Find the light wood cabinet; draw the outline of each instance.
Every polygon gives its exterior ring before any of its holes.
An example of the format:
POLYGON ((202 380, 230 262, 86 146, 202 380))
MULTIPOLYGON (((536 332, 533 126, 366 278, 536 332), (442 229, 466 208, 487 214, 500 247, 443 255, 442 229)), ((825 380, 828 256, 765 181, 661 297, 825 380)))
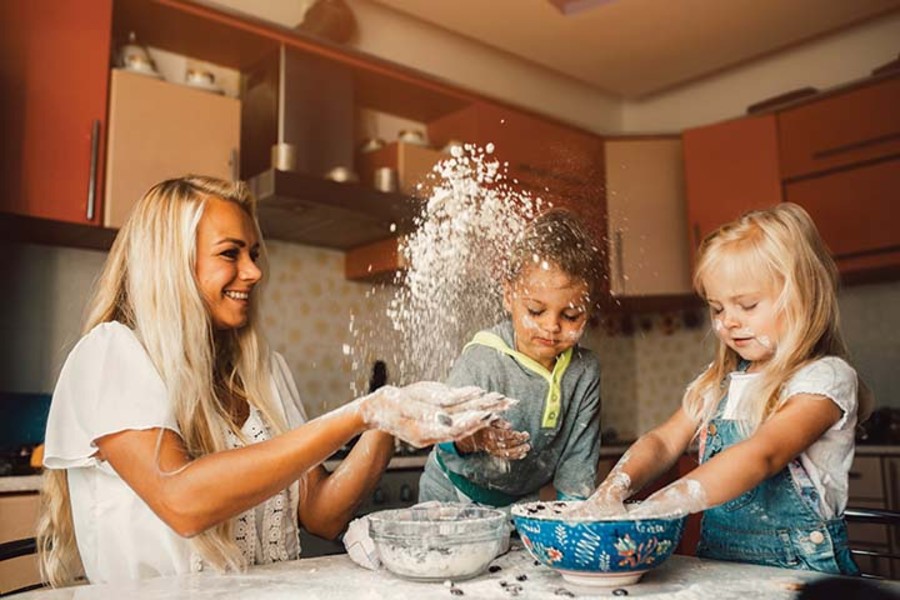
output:
POLYGON ((100 225, 104 142, 105 132, 108 71, 111 42, 112 0, 81 2, 74 0, 30 0, 0 3, 0 67, 4 90, 3 95, 0 176, 5 184, 0 207, 3 212, 73 223, 100 225))
MULTIPOLYGON (((36 493, 0 494, 0 543, 35 537, 40 495, 36 493)), ((5 561, 0 562, 0 595, 40 582, 40 574, 36 555, 28 555, 5 561)))
POLYGON ((689 246, 687 236, 682 147, 680 136, 664 138, 619 138, 606 140, 604 147, 610 293, 617 297, 651 296, 691 294, 689 246))
POLYGON ((235 178, 240 140, 240 101, 235 99, 142 75, 118 69, 112 71, 111 78, 108 150, 106 180, 106 196, 104 225, 118 229, 123 225, 134 203, 156 182, 190 173, 205 174, 227 179, 235 178))

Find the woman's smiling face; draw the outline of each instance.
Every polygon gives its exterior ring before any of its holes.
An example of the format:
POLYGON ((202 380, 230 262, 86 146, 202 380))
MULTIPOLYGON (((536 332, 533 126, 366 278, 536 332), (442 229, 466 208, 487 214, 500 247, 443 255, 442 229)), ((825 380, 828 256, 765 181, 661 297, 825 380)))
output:
POLYGON ((253 288, 262 279, 262 272, 256 264, 259 253, 259 244, 251 217, 236 203, 212 197, 207 202, 198 226, 197 243, 196 276, 201 293, 216 329, 232 329, 244 326, 248 320, 253 288))
POLYGON ((574 278, 552 263, 527 267, 517 280, 507 285, 504 292, 504 307, 510 312, 515 334, 516 349, 551 370, 558 355, 575 345, 582 336, 587 319, 589 302, 587 283, 582 279, 574 278))

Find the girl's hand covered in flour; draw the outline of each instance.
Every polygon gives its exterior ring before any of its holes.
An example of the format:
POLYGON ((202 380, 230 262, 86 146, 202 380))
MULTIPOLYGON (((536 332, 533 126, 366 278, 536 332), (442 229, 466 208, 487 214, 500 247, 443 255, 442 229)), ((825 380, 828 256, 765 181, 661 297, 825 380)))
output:
POLYGON ((630 517, 643 517, 647 518, 660 517, 679 517, 709 509, 705 489, 699 481, 693 479, 685 478, 674 482, 653 494, 628 513, 630 517))
POLYGON ((519 460, 525 457, 531 446, 528 442, 530 436, 528 432, 513 431, 511 424, 502 418, 498 418, 491 422, 490 425, 456 442, 457 449, 462 455, 477 452, 483 452, 496 457, 511 460, 519 460))
POLYGON ((415 446, 420 447, 469 435, 489 425, 497 413, 505 410, 517 402, 498 393, 489 393, 480 388, 472 386, 453 388, 438 382, 419 382, 401 388, 386 386, 358 400, 357 405, 361 415, 368 426, 385 431, 415 446))
POLYGON ((613 471, 610 475, 586 501, 572 505, 566 513, 567 518, 606 518, 624 516, 627 512, 624 502, 631 494, 630 479, 627 474, 621 472, 617 473, 613 471))

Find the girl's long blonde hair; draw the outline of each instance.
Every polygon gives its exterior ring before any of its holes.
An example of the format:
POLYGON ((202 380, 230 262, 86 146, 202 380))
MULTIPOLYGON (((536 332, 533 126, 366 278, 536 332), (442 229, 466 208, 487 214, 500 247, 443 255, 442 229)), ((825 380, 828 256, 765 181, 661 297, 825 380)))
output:
MULTIPOLYGON (((781 396, 782 386, 803 366, 820 357, 835 356, 848 359, 848 352, 841 333, 837 298, 838 270, 808 213, 795 203, 782 203, 770 209, 753 211, 711 233, 702 241, 697 254, 693 283, 698 294, 706 299, 704 282, 712 270, 726 262, 729 268, 757 281, 768 282, 780 291, 775 305, 783 324, 783 334, 776 345, 774 355, 766 364, 752 390, 747 395, 745 431, 749 435, 786 402, 781 396)), ((682 403, 689 414, 700 421, 702 430, 712 417, 725 392, 721 386, 728 374, 737 368, 740 356, 725 344, 720 342, 713 362, 687 389, 682 403)), ((867 387, 860 381, 858 397, 860 422, 869 415, 873 399, 867 387)))
MULTIPOLYGON (((194 458, 226 449, 225 428, 229 428, 242 437, 230 414, 231 402, 243 400, 260 410, 275 434, 287 430, 282 412, 275 405, 270 386, 270 356, 256 325, 256 302, 252 303, 247 325, 239 329, 216 332, 195 277, 197 227, 210 197, 235 202, 251 217, 260 243, 259 265, 264 271, 265 253, 255 211, 255 202, 244 183, 193 175, 156 184, 138 202, 114 242, 93 296, 84 328, 85 335, 100 323, 118 321, 134 330, 166 386, 188 455, 194 458)), ((54 586, 69 584, 81 575, 82 568, 75 541, 66 470, 49 470, 44 477, 41 518, 38 527, 38 543, 44 579, 54 586)), ((246 565, 232 537, 228 520, 192 538, 192 545, 208 563, 219 569, 241 569, 246 565)))

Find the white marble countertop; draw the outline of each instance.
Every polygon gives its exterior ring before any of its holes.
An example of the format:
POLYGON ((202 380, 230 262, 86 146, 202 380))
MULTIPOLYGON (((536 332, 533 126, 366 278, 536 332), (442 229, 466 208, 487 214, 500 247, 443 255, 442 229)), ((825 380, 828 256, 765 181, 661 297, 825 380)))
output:
MULTIPOLYGON (((424 583, 401 579, 384 570, 368 571, 353 564, 345 554, 307 559, 254 568, 243 574, 224 574, 207 573, 151 579, 120 584, 90 585, 32 592, 15 596, 20 600, 105 600, 112 597, 145 600, 166 598, 199 600, 288 599, 359 600, 394 599, 507 599, 513 596, 524 599, 553 600, 568 597, 611 597, 613 588, 581 587, 567 583, 553 570, 537 565, 519 543, 509 553, 492 561, 502 570, 453 584, 463 595, 451 594, 448 584, 440 582, 424 583), (509 592, 509 585, 521 586, 517 594, 509 592)), ((645 575, 641 582, 626 587, 629 597, 654 597, 675 600, 713 600, 792 599, 805 584, 824 578, 821 574, 742 564, 711 561, 676 555, 659 568, 645 575)), ((900 582, 878 584, 900 595, 900 582)))
POLYGON ((26 493, 39 491, 41 487, 42 476, 38 474, 34 475, 16 476, 0 476, 0 493, 26 493))

